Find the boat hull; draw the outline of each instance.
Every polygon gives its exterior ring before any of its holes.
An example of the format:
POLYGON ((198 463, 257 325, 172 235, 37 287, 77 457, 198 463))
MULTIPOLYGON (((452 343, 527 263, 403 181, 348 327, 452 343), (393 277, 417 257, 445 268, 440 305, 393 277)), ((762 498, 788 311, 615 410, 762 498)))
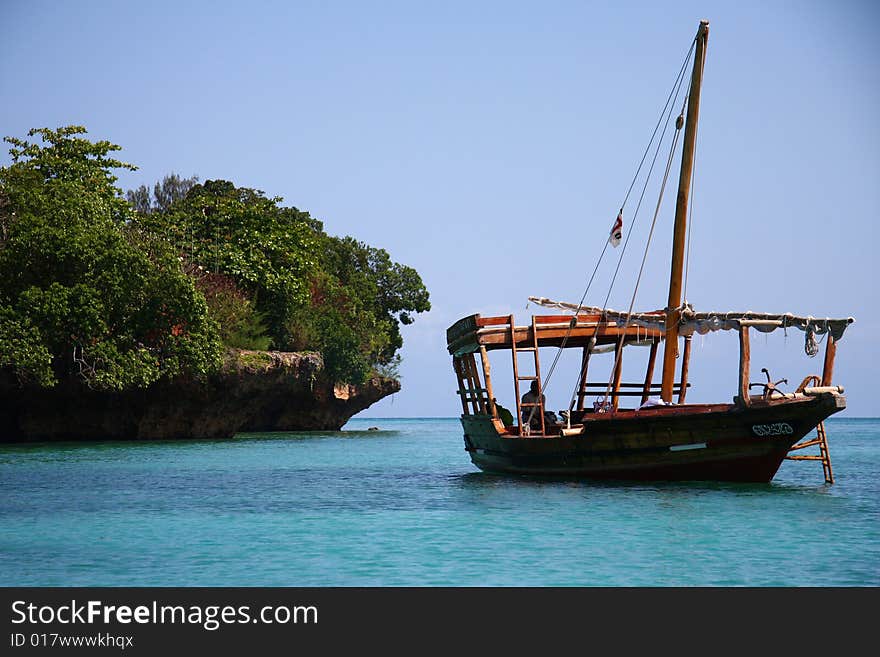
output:
POLYGON ((500 432, 489 416, 465 415, 461 418, 465 434, 465 446, 476 466, 488 472, 604 479, 651 480, 702 480, 748 482, 770 482, 792 447, 827 417, 845 408, 845 399, 839 394, 824 394, 817 397, 759 403, 746 407, 731 405, 692 405, 599 415, 585 421, 583 433, 571 436, 525 437, 500 432))

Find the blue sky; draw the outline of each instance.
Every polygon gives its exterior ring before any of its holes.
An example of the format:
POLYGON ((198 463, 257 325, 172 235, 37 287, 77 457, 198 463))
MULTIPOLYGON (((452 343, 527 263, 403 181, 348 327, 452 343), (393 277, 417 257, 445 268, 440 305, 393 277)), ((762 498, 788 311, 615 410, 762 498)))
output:
MULTIPOLYGON (((433 310, 404 331, 403 391, 365 411, 364 416, 452 416, 460 412, 444 338, 447 325, 470 313, 529 315, 528 295, 578 301, 700 18, 711 21, 697 155, 688 299, 698 310, 748 310, 856 318, 839 347, 835 381, 847 387, 849 416, 880 416, 874 369, 880 355, 874 250, 880 204, 880 40, 876 35, 880 9, 872 2, 249 2, 56 2, 0 0, 0 78, 4 86, 0 131, 21 137, 32 127, 84 124, 94 139, 108 139, 123 146, 122 158, 141 167, 120 177, 123 189, 152 183, 167 173, 226 179, 273 194, 323 220, 328 233, 356 236, 419 270, 432 296, 433 310)), ((692 401, 730 401, 736 389, 736 338, 716 333, 694 343, 692 401)), ((754 337, 753 373, 768 365, 774 377, 796 382, 822 365, 803 356, 802 333, 754 337)), ((665 306, 675 182, 670 183, 635 308, 647 310, 665 306)), ((633 246, 608 305, 627 309, 650 213, 643 209, 633 246)), ((573 382, 565 364, 548 391, 551 406, 566 407, 573 382)), ((506 359, 499 358, 495 383, 498 400, 511 406, 506 359)), ((612 272, 604 266, 588 301, 601 304, 612 272)), ((624 368, 638 381, 644 355, 636 353, 624 368)), ((645 202, 652 210, 657 191, 649 191, 645 202)))

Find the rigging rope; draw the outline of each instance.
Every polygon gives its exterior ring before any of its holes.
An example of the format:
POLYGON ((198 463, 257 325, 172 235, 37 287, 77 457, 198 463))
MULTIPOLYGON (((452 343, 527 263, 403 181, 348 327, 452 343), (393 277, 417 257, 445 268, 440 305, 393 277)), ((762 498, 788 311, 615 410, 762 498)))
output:
MULTIPOLYGON (((616 268, 603 304, 603 308, 607 307, 622 261, 628 243, 637 219, 638 213, 644 198, 660 149, 671 119, 673 106, 669 110, 661 137, 657 144, 650 168, 646 177, 639 199, 636 212, 631 223, 627 237, 616 268)), ((673 90, 675 99, 677 99, 680 92, 683 79, 683 74, 688 60, 686 60, 680 71, 673 90)), ((579 391, 581 381, 584 375, 584 367, 587 363, 583 363, 579 376, 571 397, 569 408, 572 408, 575 398, 579 391)), ((593 340, 598 335, 599 329, 598 323, 594 333, 593 340)), ((688 53, 689 60, 696 39, 695 39, 688 53)), ((677 140, 678 128, 675 133, 677 140)), ((674 151, 674 141, 671 151, 674 151)), ((664 108, 664 113, 666 110, 668 104, 664 108)), ((687 103, 687 95, 684 102, 687 103)), ((661 191, 661 199, 662 197, 662 189, 661 191)), ((652 233, 653 231, 653 223, 652 225, 652 233)), ((641 277, 641 271, 639 276, 641 277)))
MULTIPOLYGON (((685 72, 693 54, 696 42, 696 36, 692 41, 663 107, 660 116, 638 166, 636 173, 626 193, 620 209, 621 216, 644 164, 661 124, 665 125, 659 139, 631 222, 609 288, 603 307, 607 305, 640 210, 663 140, 668 129, 675 103, 680 93, 685 72)), ((576 322, 576 311, 564 336, 546 376, 541 389, 542 395, 547 388, 576 322)), ((607 239, 578 306, 582 306, 588 294, 607 249, 609 242, 607 239)), ((583 368, 569 406, 571 410, 583 373, 583 368)), ((533 407, 529 417, 530 422, 537 407, 533 407)), ((672 150, 677 140, 678 129, 673 142, 672 150)), ((597 323, 594 338, 598 333, 599 327, 597 323)), ((644 268, 644 259, 641 267, 644 268)))
MULTIPOLYGON (((666 117, 665 125, 661 134, 647 175, 645 178, 645 183, 642 187, 642 191, 627 233, 626 239, 623 244, 611 284, 612 288, 620 268, 620 264, 626 251, 626 248, 641 207, 645 195, 645 191, 651 178, 660 148, 662 142, 669 124, 668 109, 671 116, 670 102, 674 102, 681 90, 681 84, 696 43, 696 38, 694 38, 680 67, 661 111, 658 119, 641 159, 628 189, 620 206, 620 213, 622 214, 635 184, 645 163, 645 159, 650 151, 660 125, 664 123, 663 118, 666 117)), ((546 389, 549 383, 564 348, 574 327, 573 323, 566 332, 561 344, 557 351, 544 382, 542 389, 546 389)), ((587 297, 595 279, 596 275, 608 249, 608 241, 606 240, 589 280, 580 301, 577 305, 582 306, 587 297)), ((604 302, 608 304, 608 296, 604 302)), ((609 297, 612 292, 609 288, 609 297)))
POLYGON ((639 272, 624 325, 624 332, 620 335, 615 353, 615 360, 603 400, 603 406, 607 403, 614 377, 614 373, 617 369, 622 355, 622 349, 625 337, 625 330, 629 323, 649 250, 669 175, 673 161, 676 147, 681 132, 684 110, 689 98, 689 93, 684 100, 681 113, 676 121, 676 128, 670 148, 665 171, 654 215, 645 248, 639 272))
POLYGON ((695 37, 683 61, 675 82, 672 87, 656 124, 650 140, 644 152, 636 172, 623 201, 621 205, 621 212, 622 212, 635 184, 654 139, 666 113, 670 102, 673 98, 673 93, 677 94, 676 88, 680 86, 680 82, 695 47, 696 41, 695 37))

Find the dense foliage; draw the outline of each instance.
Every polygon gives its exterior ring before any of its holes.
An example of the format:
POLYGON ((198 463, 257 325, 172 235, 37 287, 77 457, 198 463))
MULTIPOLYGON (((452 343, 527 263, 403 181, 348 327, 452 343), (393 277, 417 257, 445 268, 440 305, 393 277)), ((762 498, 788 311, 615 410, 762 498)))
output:
POLYGON ((227 181, 168 176, 149 190, 145 185, 122 196, 111 170, 134 167, 109 156, 120 148, 106 141, 92 142, 82 137, 86 129, 72 126, 55 130, 31 130, 41 143, 10 138, 12 163, 0 169, 0 368, 13 370, 21 380, 50 385, 63 378, 80 377, 91 387, 111 390, 145 386, 163 377, 201 376, 218 367, 223 345, 237 348, 321 351, 329 374, 340 380, 359 383, 372 372, 394 373, 402 343, 399 325, 412 322, 412 314, 430 310, 429 296, 416 270, 393 262, 387 252, 353 240, 326 235, 320 221, 255 189, 240 188, 227 181))
POLYGON ((209 180, 202 184, 193 184, 184 197, 170 204, 165 210, 156 209, 138 214, 138 224, 146 231, 162 237, 200 271, 231 279, 234 289, 225 284, 225 293, 213 297, 207 293, 210 308, 222 327, 239 326, 234 331, 239 347, 264 348, 267 340, 273 348, 287 351, 316 350, 322 352, 328 373, 343 381, 359 382, 375 370, 393 374, 402 342, 399 325, 412 322, 412 314, 430 310, 429 295, 415 269, 393 262, 384 250, 372 248, 351 238, 339 238, 325 234, 322 223, 294 207, 282 207, 280 198, 268 198, 259 190, 237 187, 229 181, 209 180), (229 314, 235 298, 239 300, 237 313, 229 314))
POLYGON ((134 168, 108 156, 119 148, 105 141, 93 143, 79 136, 86 130, 73 126, 55 130, 31 130, 29 137, 40 136, 42 144, 8 137, 13 164, 0 170, 0 195, 3 199, 0 234, 0 366, 12 368, 20 378, 49 386, 61 378, 80 377, 91 387, 103 389, 141 388, 163 377, 204 374, 219 365, 221 345, 204 299, 166 243, 130 225, 131 210, 116 186, 112 168, 134 168))
POLYGON ((198 177, 182 178, 177 174, 173 173, 164 177, 162 181, 156 183, 151 191, 146 185, 141 185, 137 189, 128 191, 125 196, 135 211, 140 214, 148 214, 152 212, 163 212, 169 209, 172 203, 185 197, 188 192, 198 181, 198 177))

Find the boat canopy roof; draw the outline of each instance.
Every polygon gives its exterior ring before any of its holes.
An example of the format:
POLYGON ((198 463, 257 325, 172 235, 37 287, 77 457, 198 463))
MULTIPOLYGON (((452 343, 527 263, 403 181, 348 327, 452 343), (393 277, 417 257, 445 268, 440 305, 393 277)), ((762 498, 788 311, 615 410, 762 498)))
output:
MULTIPOLYGON (((779 328, 794 328, 817 334, 830 333, 836 342, 840 340, 848 326, 855 321, 853 317, 838 319, 795 315, 791 313, 762 313, 750 311, 740 312, 695 312, 690 305, 685 305, 681 310, 681 320, 679 328, 679 335, 689 336, 695 333, 702 335, 716 330, 738 330, 745 325, 763 332, 770 332, 779 328)), ((607 320, 615 322, 618 326, 633 325, 664 331, 665 327, 665 311, 629 314, 624 312, 550 300, 544 297, 529 297, 529 301, 541 306, 566 310, 572 312, 598 314, 607 320)))
MULTIPOLYGON (((595 352, 613 349, 621 335, 625 335, 626 344, 648 344, 661 338, 661 330, 633 325, 626 327, 619 326, 615 321, 608 321, 598 314, 532 316, 539 347, 560 347, 564 342, 566 347, 589 347, 595 352)), ((447 329, 447 346, 449 353, 455 356, 476 352, 482 347, 490 351, 496 349, 510 349, 514 338, 518 349, 532 346, 532 325, 515 325, 513 315, 486 317, 476 314, 461 319, 447 329)))
MULTIPOLYGON (((556 301, 541 297, 529 297, 529 301, 544 307, 556 308, 574 314, 540 315, 532 316, 538 347, 553 347, 590 348, 592 352, 611 351, 622 335, 626 345, 649 345, 664 338, 666 311, 662 310, 629 314, 624 312, 556 301)), ((830 334, 838 342, 853 318, 838 319, 797 316, 790 313, 778 314, 748 312, 717 312, 697 313, 689 306, 684 306, 679 334, 686 336, 720 330, 735 330, 747 326, 763 332, 769 332, 781 328, 797 328, 809 334, 830 334)), ((532 344, 532 325, 515 325, 513 315, 485 317, 475 314, 461 319, 447 329, 447 348, 450 354, 457 356, 478 351, 481 347, 487 350, 510 349, 514 339, 518 349, 532 344)))

